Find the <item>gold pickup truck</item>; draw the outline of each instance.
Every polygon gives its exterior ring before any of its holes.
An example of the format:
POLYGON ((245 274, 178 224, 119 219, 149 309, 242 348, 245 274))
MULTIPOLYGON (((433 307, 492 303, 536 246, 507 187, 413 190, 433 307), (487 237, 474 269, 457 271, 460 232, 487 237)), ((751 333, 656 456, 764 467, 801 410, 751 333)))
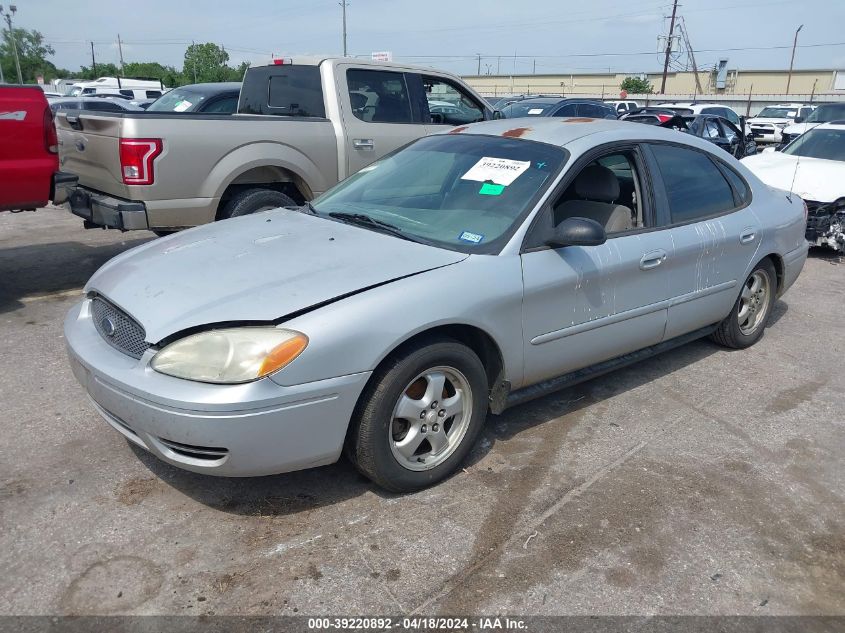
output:
POLYGON ((57 119, 62 170, 78 175, 78 184, 69 183, 67 192, 70 211, 85 220, 85 227, 108 227, 122 230, 149 229, 159 234, 271 208, 304 204, 346 177, 413 140, 448 127, 493 118, 491 106, 459 78, 444 72, 388 62, 341 58, 274 59, 268 64, 250 67, 244 77, 236 114, 226 115, 167 112, 96 113, 90 112, 58 112, 57 119))

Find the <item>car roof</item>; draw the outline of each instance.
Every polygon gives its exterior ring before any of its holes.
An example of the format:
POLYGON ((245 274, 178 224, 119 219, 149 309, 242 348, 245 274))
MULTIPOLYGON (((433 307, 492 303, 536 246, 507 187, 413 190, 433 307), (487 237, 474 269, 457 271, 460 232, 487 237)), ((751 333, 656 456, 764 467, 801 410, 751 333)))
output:
POLYGON ((228 91, 240 91, 241 86, 241 82, 210 82, 208 83, 189 84, 173 89, 176 90, 184 89, 199 93, 216 93, 228 91))
POLYGON ((607 106, 607 104, 599 100, 586 98, 560 98, 538 97, 533 97, 531 98, 523 99, 515 103, 522 105, 529 104, 540 104, 553 105, 563 103, 588 102, 607 106))
POLYGON ((676 131, 655 126, 647 126, 615 119, 601 119, 585 117, 521 117, 480 122, 457 127, 440 133, 445 134, 476 134, 530 140, 560 146, 564 146, 577 139, 592 135, 605 136, 600 142, 632 140, 659 140, 684 143, 711 152, 714 146, 710 143, 676 131))

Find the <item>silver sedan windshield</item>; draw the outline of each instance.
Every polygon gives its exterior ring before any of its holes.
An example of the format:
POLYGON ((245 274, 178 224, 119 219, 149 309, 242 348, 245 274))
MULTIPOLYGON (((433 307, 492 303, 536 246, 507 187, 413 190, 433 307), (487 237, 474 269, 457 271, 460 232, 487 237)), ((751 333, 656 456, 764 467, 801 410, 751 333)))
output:
POLYGON ((316 200, 312 206, 319 215, 369 225, 375 230, 387 226, 410 238, 465 252, 495 252, 513 232, 566 160, 566 152, 559 147, 527 140, 477 135, 455 134, 427 137, 396 153, 363 169, 316 200))

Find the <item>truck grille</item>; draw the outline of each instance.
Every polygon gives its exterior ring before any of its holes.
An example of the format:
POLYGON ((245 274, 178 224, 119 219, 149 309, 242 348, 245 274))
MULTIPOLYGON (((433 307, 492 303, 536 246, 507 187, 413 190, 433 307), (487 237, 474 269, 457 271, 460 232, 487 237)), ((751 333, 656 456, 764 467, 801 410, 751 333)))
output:
POLYGON ((99 296, 95 296, 92 301, 91 311, 95 327, 105 341, 123 353, 139 360, 150 346, 145 340, 145 332, 142 326, 122 310, 99 296))

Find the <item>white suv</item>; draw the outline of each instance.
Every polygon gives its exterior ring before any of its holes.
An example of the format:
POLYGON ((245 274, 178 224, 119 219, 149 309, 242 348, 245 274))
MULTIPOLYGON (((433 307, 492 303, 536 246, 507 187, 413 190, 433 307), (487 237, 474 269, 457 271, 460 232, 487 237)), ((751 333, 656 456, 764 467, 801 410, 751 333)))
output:
POLYGON ((782 129, 781 136, 781 143, 783 147, 800 136, 807 131, 823 123, 828 122, 845 120, 845 103, 828 103, 826 104, 820 104, 806 119, 802 119, 782 129))
POLYGON ((807 118, 817 106, 798 103, 787 103, 767 106, 759 113, 748 121, 754 140, 759 144, 780 144, 782 140, 782 132, 784 128, 807 118))

